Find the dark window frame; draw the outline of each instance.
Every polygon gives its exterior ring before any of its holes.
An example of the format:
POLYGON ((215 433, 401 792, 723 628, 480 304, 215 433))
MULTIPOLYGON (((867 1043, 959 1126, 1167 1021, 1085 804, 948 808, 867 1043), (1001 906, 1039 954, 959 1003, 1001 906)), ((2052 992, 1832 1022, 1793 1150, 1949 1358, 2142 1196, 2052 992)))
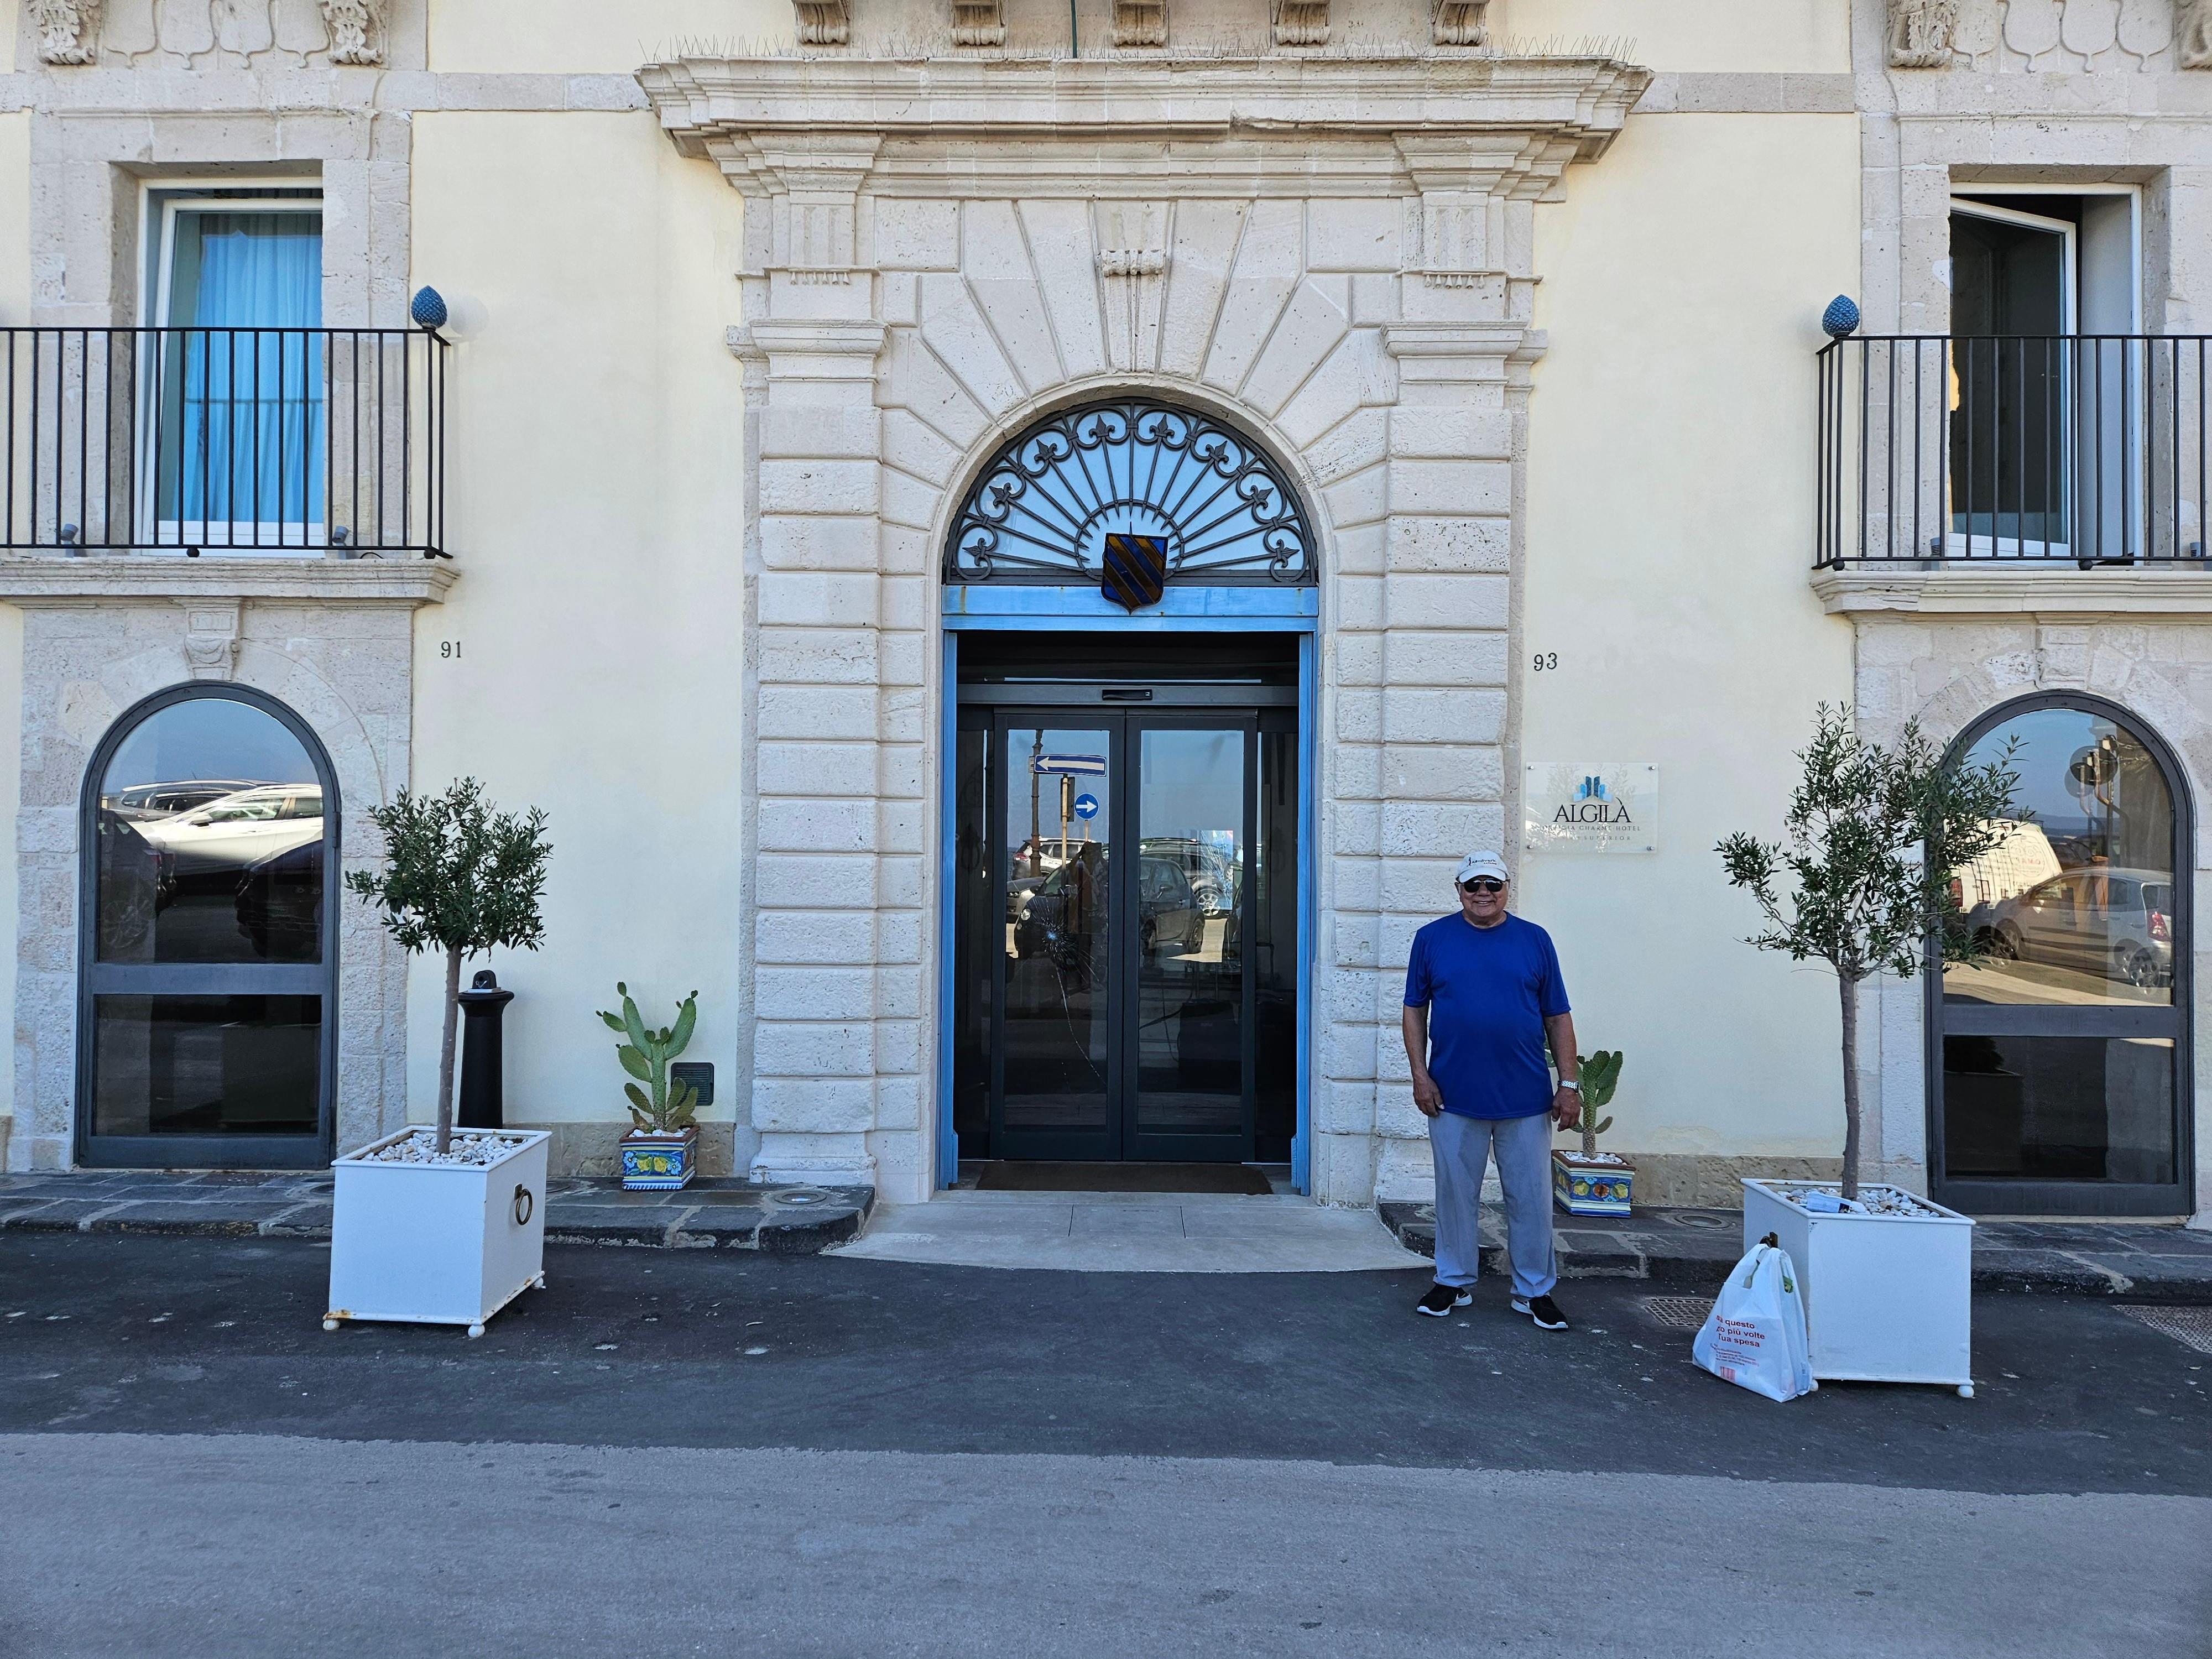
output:
POLYGON ((79 815, 74 1152, 79 1166, 112 1168, 307 1169, 328 1164, 335 1146, 339 956, 341 797, 330 757, 311 726, 289 707, 259 690, 220 681, 174 685, 143 699, 116 718, 91 755, 80 791, 79 815), (203 698, 242 702, 275 718, 302 745, 324 793, 322 960, 317 964, 103 964, 98 957, 99 842, 97 819, 101 783, 118 749, 146 720, 173 706, 203 698), (100 1135, 94 1133, 97 998, 100 995, 319 995, 320 1001, 318 1127, 313 1134, 100 1135))
POLYGON ((2009 1180, 1990 1177, 1949 1178, 1945 1170, 1943 1045, 1948 1024, 1942 968, 1932 948, 1923 981, 1929 1195, 1951 1207, 1978 1215, 2166 1216, 2191 1214, 2195 1208, 2193 981, 2195 810, 2187 773, 2172 747, 2141 718, 2114 702, 2089 694, 2061 691, 2033 694, 2006 702, 1984 713, 1963 729, 1947 752, 1961 759, 1983 738, 2021 715, 2056 708, 2109 720, 2142 745, 2160 768, 2172 802, 2175 941, 2171 1006, 1997 1007, 1962 1022, 1976 1029, 1950 1034, 2170 1038, 2173 1043, 2174 1181, 2162 1183, 2009 1180))

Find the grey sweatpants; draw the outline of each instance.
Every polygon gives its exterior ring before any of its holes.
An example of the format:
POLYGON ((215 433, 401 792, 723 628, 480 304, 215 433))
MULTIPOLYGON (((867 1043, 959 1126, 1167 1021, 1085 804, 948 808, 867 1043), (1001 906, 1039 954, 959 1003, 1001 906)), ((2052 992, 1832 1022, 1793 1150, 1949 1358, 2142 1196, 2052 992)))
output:
POLYGON ((1445 1111, 1428 1121, 1436 1179, 1436 1280, 1455 1288, 1474 1285, 1480 1272, 1480 1202, 1486 1164, 1494 1152, 1504 1198, 1513 1294, 1524 1299, 1548 1293, 1557 1281, 1553 1237, 1549 1152, 1553 1130, 1549 1112, 1512 1119, 1478 1120, 1445 1111))

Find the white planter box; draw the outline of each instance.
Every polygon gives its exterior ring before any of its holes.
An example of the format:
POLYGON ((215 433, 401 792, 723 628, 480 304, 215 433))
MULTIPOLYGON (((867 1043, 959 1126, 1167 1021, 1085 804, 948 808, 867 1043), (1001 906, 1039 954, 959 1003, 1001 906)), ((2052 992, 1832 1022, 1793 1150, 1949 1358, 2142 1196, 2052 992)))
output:
POLYGON ((334 1206, 327 1331, 349 1320, 458 1324, 479 1337, 489 1316, 532 1284, 541 1286, 549 1132, 498 1131, 515 1145, 495 1163, 481 1165, 434 1165, 371 1161, 365 1156, 416 1133, 411 1127, 334 1162, 334 1206))
MULTIPOLYGON (((1834 1183, 1745 1180, 1743 1243, 1747 1252, 1771 1232, 1795 1265, 1807 1316, 1812 1371, 1816 1378, 1946 1384, 1971 1398, 1971 1300, 1972 1220, 1920 1199, 1930 1213, 1911 1216, 1810 1212, 1782 1194, 1793 1190, 1837 1190, 1834 1183)), ((1868 1186, 1868 1194, 1888 1190, 1868 1186)))

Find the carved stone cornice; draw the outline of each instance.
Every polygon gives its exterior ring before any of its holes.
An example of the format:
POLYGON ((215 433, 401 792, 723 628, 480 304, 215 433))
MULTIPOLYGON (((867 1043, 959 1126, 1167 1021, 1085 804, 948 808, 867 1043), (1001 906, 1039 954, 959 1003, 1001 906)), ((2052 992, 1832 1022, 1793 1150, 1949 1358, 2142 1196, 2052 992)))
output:
POLYGON ((1002 0, 952 0, 952 41, 955 46, 971 47, 1002 47, 1006 39, 1002 0))
POLYGON ((798 43, 807 46, 843 46, 848 42, 850 29, 848 0, 793 0, 798 43))
POLYGON ((1316 46, 1326 44, 1330 34, 1329 0, 1274 0, 1272 20, 1273 41, 1278 46, 1316 46))
POLYGON ((2176 60, 2182 70, 2198 70, 2212 69, 2212 0, 2174 0, 2174 35, 2176 60))
POLYGON ((1431 17, 1432 41, 1433 45, 1479 47, 1487 44, 1486 11, 1488 0, 1433 0, 1431 17))
POLYGON ((1957 0, 1887 0, 1887 58, 1891 68, 1948 68, 1953 61, 1953 44, 1958 20, 1957 0))
POLYGON ((38 40, 37 52, 40 62, 55 65, 82 65, 96 62, 102 0, 30 0, 27 9, 38 40))
POLYGON ((1112 40, 1116 47, 1164 47, 1168 43, 1168 0, 1112 0, 1112 40))
POLYGON ((460 574, 451 562, 420 559, 356 560, 118 556, 73 557, 39 556, 0 559, 0 600, 25 608, 100 607, 126 603, 177 603, 219 608, 227 603, 285 601, 416 606, 442 601, 460 574))
POLYGON ((930 61, 862 58, 687 58, 646 66, 638 76, 666 133, 684 154, 714 158, 747 195, 800 197, 800 174, 830 167, 854 190, 908 197, 1099 195, 1109 175, 1151 197, 1258 193, 1359 195, 1404 180, 1407 167, 1427 167, 1450 190, 1484 190, 1528 200, 1553 191, 1565 165, 1602 155, 1651 77, 1648 70, 1605 57, 1181 59, 1164 54, 1154 60, 930 61), (1282 167, 1286 152, 1306 158, 1295 174, 1282 167))
POLYGON ((2008 562, 2005 568, 1942 568, 1890 570, 1865 566, 1814 571, 1811 586, 1827 612, 1856 617, 1887 615, 1924 622, 2037 618, 2049 620, 2166 617, 2212 623, 2212 570, 2197 567, 2172 569, 2096 568, 2086 571, 2062 563, 2045 569, 2008 562))
POLYGON ((320 0, 320 7, 331 39, 331 58, 335 64, 350 65, 381 65, 386 56, 386 0, 320 0))

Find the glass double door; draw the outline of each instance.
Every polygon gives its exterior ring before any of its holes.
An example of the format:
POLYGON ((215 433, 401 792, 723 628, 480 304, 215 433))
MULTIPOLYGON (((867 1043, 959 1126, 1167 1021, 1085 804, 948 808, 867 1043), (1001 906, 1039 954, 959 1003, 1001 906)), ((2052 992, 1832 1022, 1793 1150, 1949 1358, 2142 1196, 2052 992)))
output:
POLYGON ((1295 712, 1214 708, 1128 712, 1079 706, 962 711, 955 1108, 966 1157, 1241 1162, 1275 1152, 1276 1124, 1289 1118, 1295 1008, 1295 712))

